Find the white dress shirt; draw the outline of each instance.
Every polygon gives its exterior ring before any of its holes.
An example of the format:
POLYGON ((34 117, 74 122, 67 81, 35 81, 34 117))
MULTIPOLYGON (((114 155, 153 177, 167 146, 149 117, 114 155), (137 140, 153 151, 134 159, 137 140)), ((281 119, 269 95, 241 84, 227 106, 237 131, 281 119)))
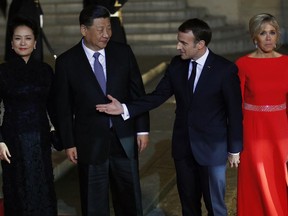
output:
MULTIPOLYGON (((197 66, 195 79, 193 88, 193 92, 194 92, 200 77, 202 72, 203 67, 205 63, 209 53, 209 49, 207 48, 205 53, 200 58, 195 61, 197 62, 197 66)), ((192 60, 191 61, 189 65, 188 77, 187 80, 188 80, 191 74, 192 68, 192 62, 196 60, 190 59, 192 60)))
MULTIPOLYGON (((93 71, 94 71, 94 65, 95 59, 93 55, 94 55, 95 51, 92 50, 86 46, 85 45, 83 39, 82 40, 82 46, 89 62, 93 71)), ((105 51, 106 50, 102 49, 98 51, 96 51, 100 53, 99 57, 99 61, 103 68, 105 79, 107 80, 106 66, 105 51)))

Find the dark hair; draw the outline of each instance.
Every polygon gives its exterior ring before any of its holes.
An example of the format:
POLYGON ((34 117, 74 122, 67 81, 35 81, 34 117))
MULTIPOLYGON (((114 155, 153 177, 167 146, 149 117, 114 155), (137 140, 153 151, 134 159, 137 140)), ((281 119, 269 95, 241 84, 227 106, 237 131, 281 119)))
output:
POLYGON ((197 18, 195 18, 187 20, 179 26, 178 31, 188 33, 186 32, 192 31, 195 37, 195 42, 199 42, 200 40, 204 40, 206 46, 210 43, 212 36, 212 31, 208 24, 202 20, 201 20, 197 18))
POLYGON ((20 16, 16 16, 18 17, 13 18, 8 28, 10 41, 12 41, 14 32, 17 27, 21 26, 25 26, 29 27, 32 31, 36 41, 37 38, 39 33, 39 30, 37 24, 32 20, 26 17, 20 16))
POLYGON ((108 9, 102 6, 98 5, 90 5, 92 6, 85 7, 80 13, 79 17, 79 21, 80 25, 91 26, 93 25, 93 20, 97 18, 110 18, 110 13, 108 9))

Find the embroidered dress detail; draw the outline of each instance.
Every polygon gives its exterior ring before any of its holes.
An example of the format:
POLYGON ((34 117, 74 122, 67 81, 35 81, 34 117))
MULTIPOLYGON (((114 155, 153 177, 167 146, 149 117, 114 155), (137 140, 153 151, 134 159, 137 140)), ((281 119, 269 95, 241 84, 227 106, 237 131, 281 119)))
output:
POLYGON ((272 112, 284 110, 286 109, 286 103, 281 104, 277 105, 254 105, 246 103, 244 103, 244 109, 246 110, 262 112, 272 112))

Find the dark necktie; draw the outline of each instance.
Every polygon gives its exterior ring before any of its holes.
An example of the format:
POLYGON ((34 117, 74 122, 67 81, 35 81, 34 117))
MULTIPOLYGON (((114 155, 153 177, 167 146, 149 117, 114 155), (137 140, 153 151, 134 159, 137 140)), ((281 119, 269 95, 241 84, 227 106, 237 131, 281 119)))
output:
POLYGON ((196 74, 197 62, 195 61, 190 62, 192 63, 192 69, 191 74, 188 81, 189 85, 190 89, 191 87, 192 93, 193 95, 194 89, 194 85, 196 74))
POLYGON ((99 52, 95 52, 97 53, 93 53, 95 54, 93 55, 95 59, 94 64, 94 73, 98 82, 101 87, 102 90, 105 95, 106 93, 106 81, 103 68, 99 61, 98 56, 99 58, 100 53, 99 52))
MULTIPOLYGON (((95 54, 93 55, 95 59, 94 64, 94 73, 102 90, 105 95, 106 95, 106 81, 103 68, 101 64, 100 63, 98 57, 99 59, 100 54, 99 52, 95 52, 97 53, 93 53, 95 54)), ((110 129, 112 126, 112 121, 110 117, 109 118, 109 123, 110 129)))

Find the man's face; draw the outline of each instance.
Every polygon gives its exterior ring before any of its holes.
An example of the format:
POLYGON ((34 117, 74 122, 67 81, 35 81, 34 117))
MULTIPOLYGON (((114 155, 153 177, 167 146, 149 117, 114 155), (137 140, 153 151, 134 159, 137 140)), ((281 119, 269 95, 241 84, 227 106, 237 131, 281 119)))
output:
POLYGON ((84 42, 87 47, 95 51, 105 48, 112 34, 111 26, 109 18, 98 18, 94 19, 93 24, 92 26, 87 26, 81 25, 81 34, 82 34, 84 38, 84 42))
POLYGON ((195 42, 195 38, 193 33, 192 31, 186 32, 180 32, 179 30, 177 38, 178 41, 177 46, 177 50, 181 51, 180 52, 181 57, 183 60, 190 59, 194 59, 194 60, 198 59, 199 52, 199 48, 198 43, 200 42, 195 42))

